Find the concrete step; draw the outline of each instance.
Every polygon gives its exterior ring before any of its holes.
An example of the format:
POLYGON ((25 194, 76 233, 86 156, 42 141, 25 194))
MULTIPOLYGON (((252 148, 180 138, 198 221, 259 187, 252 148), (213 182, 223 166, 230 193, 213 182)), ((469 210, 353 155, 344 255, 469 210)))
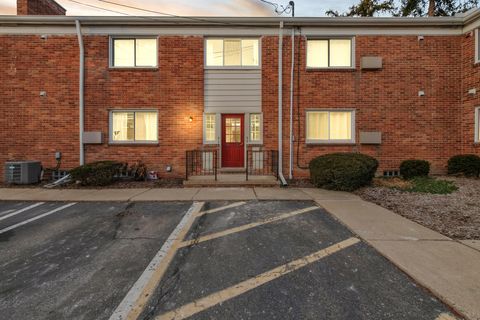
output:
POLYGON ((243 186, 278 186, 279 183, 274 176, 250 176, 247 182, 245 174, 222 174, 217 174, 217 181, 213 175, 205 176, 192 176, 183 182, 184 186, 192 187, 215 186, 236 186, 234 187, 243 186))
POLYGON ((238 174, 243 173, 244 175, 246 169, 244 168, 218 168, 217 172, 223 174, 238 174))

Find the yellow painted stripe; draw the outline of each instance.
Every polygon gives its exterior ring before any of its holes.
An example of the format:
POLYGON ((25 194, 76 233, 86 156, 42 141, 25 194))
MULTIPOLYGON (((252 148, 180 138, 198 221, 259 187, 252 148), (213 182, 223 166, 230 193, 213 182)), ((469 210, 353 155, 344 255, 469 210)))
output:
POLYGON ((207 214, 214 213, 228 209, 240 206, 245 204, 247 202, 241 201, 243 202, 237 202, 224 206, 208 210, 203 211, 198 213, 197 216, 201 216, 207 214))
POLYGON ((175 255, 179 247, 179 245, 193 224, 204 203, 200 202, 198 203, 194 203, 193 207, 193 211, 189 218, 185 222, 182 227, 176 235, 175 239, 173 240, 169 249, 163 257, 161 261, 157 266, 146 284, 143 288, 138 298, 128 313, 125 319, 130 320, 137 320, 144 309, 154 291, 158 285, 175 255))
POLYGON ((317 205, 312 207, 309 207, 291 212, 282 214, 278 216, 262 220, 262 221, 252 223, 214 233, 192 240, 185 241, 180 244, 179 247, 184 247, 214 239, 253 228, 259 226, 289 218, 300 214, 312 211, 318 209, 317 205))
POLYGON ((207 309, 231 299, 287 274, 297 270, 330 255, 355 244, 361 241, 357 238, 353 237, 343 241, 304 257, 290 262, 284 265, 278 267, 230 287, 194 301, 179 308, 161 315, 155 318, 157 320, 177 320, 184 319, 207 309))
POLYGON ((457 320, 457 318, 447 313, 442 313, 434 320, 457 320))

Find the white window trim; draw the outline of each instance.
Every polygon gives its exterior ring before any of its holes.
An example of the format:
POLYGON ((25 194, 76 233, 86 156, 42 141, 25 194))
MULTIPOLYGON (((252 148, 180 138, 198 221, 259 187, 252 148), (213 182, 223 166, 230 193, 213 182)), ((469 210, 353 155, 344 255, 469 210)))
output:
POLYGON ((245 130, 247 134, 246 133, 246 137, 245 142, 246 140, 248 145, 263 145, 263 113, 259 112, 253 112, 251 113, 246 113, 245 116, 245 123, 247 130, 245 130), (250 115, 252 114, 256 114, 260 115, 260 139, 256 141, 251 141, 250 138, 251 137, 250 132, 250 115))
POLYGON ((475 120, 474 131, 475 129, 474 136, 474 142, 476 143, 480 143, 480 132, 479 134, 480 126, 480 106, 475 108, 475 120))
MULTIPOLYGON (((113 109, 109 110, 109 144, 158 144, 159 132, 159 121, 158 110, 154 109, 113 109), (153 140, 139 140, 129 141, 125 140, 121 141, 113 140, 113 113, 115 113, 116 112, 153 112, 157 114, 157 139, 152 141, 153 140)), ((135 119, 134 117, 134 121, 135 123, 135 119)))
POLYGON ((221 115, 217 113, 210 113, 206 112, 208 113, 203 113, 203 125, 202 129, 203 139, 203 144, 206 145, 218 145, 220 140, 220 127, 221 115), (216 140, 214 141, 207 141, 206 138, 206 116, 208 115, 215 115, 215 132, 216 140))
POLYGON ((237 69, 246 70, 256 70, 261 69, 262 65, 262 43, 261 38, 249 36, 243 37, 234 36, 236 37, 208 37, 204 39, 204 69, 220 69, 224 70, 226 69, 239 70, 237 69), (207 40, 258 40, 258 66, 224 66, 226 65, 220 66, 207 66, 207 40))
POLYGON ((158 37, 150 36, 139 36, 133 35, 131 36, 110 36, 109 39, 109 68, 114 69, 158 69, 158 37), (155 39, 156 41, 156 47, 155 51, 156 55, 156 62, 155 66, 115 66, 114 63, 114 48, 113 44, 115 39, 155 39))
POLYGON ((474 40, 475 46, 475 60, 474 60, 476 64, 479 63, 480 63, 480 29, 476 28, 478 29, 475 29, 475 42, 474 40))
POLYGON ((326 36, 324 37, 310 37, 306 39, 305 61, 306 69, 309 70, 354 70, 356 69, 355 52, 355 38, 354 36, 346 37, 330 36, 332 37, 326 36), (308 42, 311 40, 335 40, 338 39, 350 39, 351 41, 351 66, 339 67, 340 66, 330 67, 310 67, 307 65, 308 57, 307 58, 308 52, 308 42))
MULTIPOLYGON (((355 144, 356 138, 355 123, 356 109, 338 109, 332 108, 328 109, 318 108, 313 109, 307 109, 305 115, 305 136, 306 144, 355 144), (352 116, 351 117, 351 130, 352 138, 347 140, 333 140, 327 139, 329 140, 315 139, 308 139, 308 112, 351 112, 352 116)), ((330 119, 329 124, 330 126, 330 119)))

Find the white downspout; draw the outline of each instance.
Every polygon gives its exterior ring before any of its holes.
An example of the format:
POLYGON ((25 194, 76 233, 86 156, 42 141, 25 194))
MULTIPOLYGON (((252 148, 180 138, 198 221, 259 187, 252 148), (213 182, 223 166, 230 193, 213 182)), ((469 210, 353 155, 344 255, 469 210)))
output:
POLYGON ((84 165, 84 147, 83 142, 84 120, 84 48, 80 22, 79 19, 75 21, 78 40, 80 53, 79 51, 79 113, 79 148, 80 146, 79 159, 80 165, 84 165))
POLYGON ((286 186, 287 183, 283 175, 283 140, 282 127, 283 123, 282 116, 283 111, 282 107, 283 93, 283 87, 282 89, 283 81, 283 27, 283 21, 281 21, 279 28, 279 35, 278 50, 279 54, 278 59, 278 150, 279 148, 278 157, 278 167, 279 177, 282 185, 286 186))
POLYGON ((293 179, 293 105, 294 97, 293 99, 294 89, 294 67, 295 45, 294 41, 295 37, 295 29, 292 25, 291 44, 291 59, 290 92, 290 110, 289 129, 290 133, 289 140, 289 179, 293 179))

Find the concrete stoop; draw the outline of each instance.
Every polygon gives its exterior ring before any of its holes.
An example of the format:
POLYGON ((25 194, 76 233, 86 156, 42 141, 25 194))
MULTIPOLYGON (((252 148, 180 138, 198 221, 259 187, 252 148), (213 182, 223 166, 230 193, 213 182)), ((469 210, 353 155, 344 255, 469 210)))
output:
POLYGON ((216 181, 214 175, 204 176, 192 176, 183 182, 184 186, 189 187, 209 187, 213 186, 230 187, 242 187, 265 186, 263 187, 272 186, 277 186, 280 184, 276 177, 267 175, 263 176, 249 176, 247 181, 245 173, 230 173, 219 173, 216 181))

